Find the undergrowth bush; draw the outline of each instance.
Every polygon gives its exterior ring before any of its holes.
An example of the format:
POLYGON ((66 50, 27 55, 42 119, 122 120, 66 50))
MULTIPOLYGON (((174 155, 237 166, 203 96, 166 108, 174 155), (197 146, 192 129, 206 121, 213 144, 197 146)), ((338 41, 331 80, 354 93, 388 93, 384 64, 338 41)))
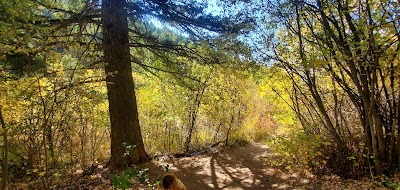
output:
POLYGON ((166 173, 169 171, 169 165, 165 165, 167 166, 159 166, 159 170, 160 169, 158 178, 153 181, 150 179, 147 173, 149 169, 142 169, 134 167, 129 167, 123 171, 120 175, 116 175, 111 177, 112 182, 114 189, 127 189, 131 188, 133 184, 140 184, 144 185, 149 189, 157 189, 160 187, 161 183, 161 177, 166 173))
POLYGON ((261 126, 259 126, 255 129, 257 130, 254 134, 254 141, 256 142, 260 142, 265 140, 266 138, 271 137, 271 132, 273 132, 273 130, 267 127, 261 126))
POLYGON ((269 161, 271 165, 278 166, 285 166, 286 169, 294 170, 302 172, 306 170, 318 175, 329 173, 333 173, 346 178, 358 178, 369 173, 368 172, 373 168, 369 168, 365 163, 369 161, 372 162, 372 156, 370 159, 366 154, 359 155, 355 153, 346 153, 337 148, 334 143, 324 136, 313 134, 307 134, 300 130, 295 130, 269 138, 266 143, 275 152, 276 152, 281 159, 277 161, 276 159, 269 161))
POLYGON ((280 161, 270 161, 270 165, 280 166, 278 165, 285 166, 286 169, 298 171, 311 170, 317 173, 321 172, 325 169, 330 158, 327 156, 326 152, 327 148, 331 147, 332 143, 328 141, 323 140, 320 135, 309 135, 302 132, 297 132, 293 131, 293 133, 282 135, 278 135, 271 138, 267 140, 267 144, 273 151, 277 153, 280 158, 280 161))

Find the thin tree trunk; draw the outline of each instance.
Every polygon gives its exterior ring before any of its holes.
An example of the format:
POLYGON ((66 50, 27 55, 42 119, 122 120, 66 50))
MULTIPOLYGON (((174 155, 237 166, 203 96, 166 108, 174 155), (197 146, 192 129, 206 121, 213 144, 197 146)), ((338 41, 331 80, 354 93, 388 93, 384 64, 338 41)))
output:
POLYGON ((207 86, 207 83, 213 72, 213 67, 210 72, 206 78, 204 82, 199 91, 197 91, 195 99, 195 104, 193 108, 193 110, 190 110, 191 112, 189 117, 190 121, 190 123, 188 135, 185 142, 185 151, 186 153, 189 152, 191 140, 192 140, 192 134, 194 129, 198 111, 202 100, 203 95, 207 86))
MULTIPOLYGON (((172 153, 171 152, 171 136, 170 131, 171 133, 170 127, 168 127, 168 154, 172 153)), ((167 122, 166 125, 167 127, 167 122)))
POLYGON ((43 178, 42 179, 43 187, 45 190, 48 189, 48 184, 49 184, 47 180, 48 180, 48 153, 46 144, 47 144, 46 140, 46 136, 45 134, 46 128, 43 128, 44 132, 43 130, 43 140, 44 156, 45 170, 45 174, 43 178))
POLYGON ((332 78, 333 89, 332 93, 334 101, 334 114, 335 124, 335 128, 338 130, 340 135, 343 136, 344 136, 345 133, 343 128, 341 127, 340 126, 339 113, 338 104, 338 99, 337 92, 338 94, 336 87, 336 83, 333 77, 332 78))
POLYGON ((52 131, 52 127, 53 126, 49 125, 48 124, 46 133, 47 137, 49 146, 50 156, 52 161, 50 163, 51 166, 54 167, 55 167, 56 161, 54 151, 54 145, 52 131))
POLYGON ((145 150, 140 127, 133 79, 132 75, 131 60, 130 56, 127 11, 125 8, 126 0, 102 0, 102 7, 103 41, 104 57, 106 64, 105 69, 108 95, 111 130, 111 156, 109 165, 114 168, 122 168, 133 163, 147 161, 149 156, 145 150))
POLYGON ((47 143, 46 139, 47 135, 49 118, 50 117, 46 102, 43 96, 41 86, 39 78, 37 81, 38 85, 39 94, 40 98, 43 108, 43 112, 42 135, 43 147, 44 151, 45 173, 44 177, 42 178, 43 188, 46 189, 48 188, 48 160, 47 143))
MULTIPOLYGON (((342 140, 340 136, 337 132, 327 112, 323 103, 322 99, 319 94, 315 83, 315 79, 308 68, 304 68, 306 69, 305 75, 306 73, 306 81, 305 81, 312 95, 312 96, 316 102, 317 106, 323 117, 326 123, 328 130, 335 140, 338 146, 346 153, 350 152, 349 151, 343 140, 342 140)), ((297 32, 299 40, 299 46, 300 60, 304 62, 306 62, 306 58, 303 49, 303 38, 301 30, 300 15, 299 16, 300 8, 298 4, 296 4, 296 17, 297 27, 298 31, 297 32)))
POLYGON ((81 159, 82 167, 85 168, 86 168, 87 164, 86 166, 86 148, 85 150, 86 144, 86 122, 83 121, 82 113, 80 113, 81 127, 81 140, 80 138, 81 142, 80 144, 81 146, 81 159))
POLYGON ((233 106, 231 118, 229 126, 227 132, 225 142, 225 146, 228 146, 229 142, 229 136, 233 126, 234 122, 234 118, 235 112, 234 114, 235 106, 233 106))
POLYGON ((219 135, 220 128, 222 124, 221 118, 218 126, 217 125, 216 131, 214 135, 213 140, 215 143, 217 141, 218 133, 219 135))
POLYGON ((317 106, 325 121, 328 130, 335 140, 339 148, 341 148, 344 152, 345 154, 349 153, 349 149, 348 148, 340 136, 337 132, 326 110, 322 100, 318 92, 315 88, 316 88, 315 84, 312 83, 310 79, 310 76, 308 76, 307 86, 308 86, 313 97, 316 102, 317 106))
POLYGON ((196 104, 193 109, 190 110, 189 116, 190 124, 188 134, 185 143, 185 151, 186 153, 189 152, 190 148, 190 144, 192 139, 193 131, 194 129, 197 116, 197 112, 199 108, 201 100, 199 100, 200 98, 200 93, 197 93, 196 96, 195 100, 195 104, 196 104))
MULTIPOLYGON (((400 125, 399 127, 400 123, 400 101, 398 101, 397 110, 398 108, 397 115, 397 121, 399 128, 398 126, 397 132, 398 136, 397 134, 397 144, 396 151, 397 159, 396 157, 397 161, 397 169, 400 170, 400 125)), ((400 100, 400 93, 399 91, 398 99, 400 100)))
POLYGON ((0 105, 0 120, 3 131, 4 146, 3 149, 3 160, 2 181, 2 188, 3 190, 7 190, 8 188, 7 181, 8 183, 8 141, 7 130, 4 119, 2 113, 2 105, 0 105))
POLYGON ((237 90, 235 86, 235 91, 233 95, 232 96, 233 100, 232 98, 232 111, 230 123, 228 127, 228 128, 225 141, 225 146, 228 146, 229 140, 229 136, 233 126, 234 123, 235 109, 236 104, 235 106, 237 95, 237 90))

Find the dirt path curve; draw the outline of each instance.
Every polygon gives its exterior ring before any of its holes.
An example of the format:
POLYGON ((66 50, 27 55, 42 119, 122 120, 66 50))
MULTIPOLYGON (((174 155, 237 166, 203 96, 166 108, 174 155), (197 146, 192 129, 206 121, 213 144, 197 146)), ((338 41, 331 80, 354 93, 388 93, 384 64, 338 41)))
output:
POLYGON ((175 173, 185 184, 189 190, 225 189, 230 189, 234 190, 238 189, 249 190, 276 189, 320 189, 317 187, 311 187, 307 180, 295 175, 286 175, 281 170, 267 166, 265 159, 276 159, 266 146, 260 143, 251 143, 242 147, 228 148, 224 148, 218 151, 212 151, 208 154, 178 159, 176 158, 154 161, 144 164, 140 167, 146 167, 155 172, 159 166, 168 164, 171 172, 175 173))

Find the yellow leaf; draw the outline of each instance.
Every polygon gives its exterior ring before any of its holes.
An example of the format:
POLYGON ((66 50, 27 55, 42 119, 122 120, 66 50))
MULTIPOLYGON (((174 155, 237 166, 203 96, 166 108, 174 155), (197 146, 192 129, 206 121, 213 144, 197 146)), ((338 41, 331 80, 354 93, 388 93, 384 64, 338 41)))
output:
POLYGON ((317 153, 318 155, 322 155, 322 154, 319 150, 317 153))
POLYGON ((33 169, 32 172, 37 173, 39 170, 40 169, 33 169))
POLYGON ((46 172, 44 171, 42 172, 41 172, 37 175, 40 177, 44 176, 46 172))
POLYGON ((328 146, 332 144, 331 142, 324 142, 321 144, 328 146))

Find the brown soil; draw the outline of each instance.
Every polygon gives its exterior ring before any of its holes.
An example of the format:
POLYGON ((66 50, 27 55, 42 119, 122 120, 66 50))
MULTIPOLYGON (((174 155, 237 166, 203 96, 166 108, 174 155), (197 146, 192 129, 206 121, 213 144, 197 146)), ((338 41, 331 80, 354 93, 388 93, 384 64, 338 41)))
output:
POLYGON ((188 190, 226 189, 229 190, 254 190, 283 189, 290 190, 300 189, 325 190, 368 190, 387 189, 380 183, 375 182, 369 179, 353 180, 346 180, 334 175, 316 177, 309 173, 304 173, 300 174, 296 172, 286 170, 284 166, 272 166, 268 164, 275 160, 281 160, 281 158, 269 150, 267 146, 261 143, 250 143, 242 147, 214 148, 207 154, 183 158, 173 158, 163 157, 158 160, 140 165, 140 167, 149 168, 149 175, 155 177, 160 177, 160 171, 159 166, 169 165, 170 172, 175 173, 182 181, 186 185, 188 190))
POLYGON ((156 171, 160 165, 166 166, 168 163, 170 171, 174 173, 184 182, 188 189, 193 190, 218 189, 241 189, 246 190, 269 189, 320 189, 317 185, 309 183, 312 176, 308 179, 298 174, 294 174, 288 175, 280 169, 271 167, 267 165, 266 159, 277 159, 275 155, 263 144, 259 143, 251 143, 241 147, 214 149, 204 155, 182 158, 163 158, 158 161, 154 161, 143 164, 139 167, 145 167, 150 169, 150 175, 152 175, 151 171, 156 171))
MULTIPOLYGON (((190 157, 178 158, 160 157, 150 162, 139 165, 140 168, 149 168, 148 173, 152 182, 164 173, 159 167, 169 165, 169 170, 177 175, 186 186, 190 190, 224 189, 231 190, 244 189, 242 190, 293 189, 301 189, 352 190, 387 189, 383 187, 382 179, 379 182, 368 179, 356 180, 348 180, 342 179, 336 176, 322 176, 318 178, 308 173, 300 174, 292 171, 286 170, 284 166, 273 166, 269 163, 282 159, 261 143, 250 143, 240 147, 215 147, 205 154, 190 157)), ((111 180, 107 176, 107 168, 102 169, 98 168, 90 175, 76 174, 66 175, 56 181, 52 181, 53 186, 48 189, 113 189, 111 180)), ((10 189, 44 189, 41 185, 40 180, 35 183, 20 183, 16 184, 10 189)), ((144 184, 134 183, 134 187, 129 189, 146 189, 144 184)), ((399 185, 399 180, 394 180, 399 185)))

